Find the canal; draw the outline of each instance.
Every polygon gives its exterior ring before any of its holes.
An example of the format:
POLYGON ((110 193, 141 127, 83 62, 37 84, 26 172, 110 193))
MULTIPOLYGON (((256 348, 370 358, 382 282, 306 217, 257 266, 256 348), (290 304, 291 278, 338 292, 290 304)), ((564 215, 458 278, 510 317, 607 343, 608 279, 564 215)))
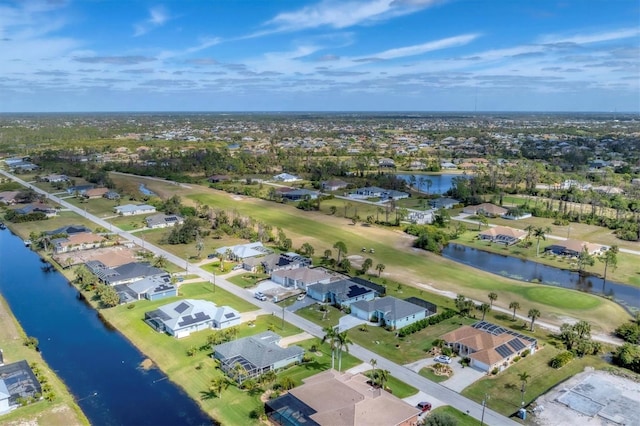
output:
POLYGON ((598 295, 602 295, 610 298, 628 309, 640 309, 640 288, 607 280, 605 284, 601 278, 590 276, 582 276, 576 272, 557 268, 519 258, 497 254, 454 243, 449 243, 442 252, 443 257, 489 272, 521 281, 533 282, 587 292, 598 295))
MULTIPOLYGON (((448 174, 437 174, 433 175, 417 174, 413 175, 416 179, 413 188, 422 192, 441 195, 445 193, 453 187, 453 179, 457 177, 460 178, 467 178, 470 176, 463 174, 448 174)), ((410 186, 412 181, 411 174, 396 174, 397 177, 406 181, 410 186)))
POLYGON ((187 394, 166 378, 162 372, 154 368, 146 370, 139 367, 145 357, 120 333, 104 324, 99 318, 96 311, 83 301, 79 300, 77 291, 58 271, 44 272, 44 264, 36 253, 25 247, 23 241, 8 230, 0 231, 0 293, 4 296, 27 335, 38 338, 41 352, 48 365, 62 378, 92 425, 154 425, 210 425, 214 423, 187 394))

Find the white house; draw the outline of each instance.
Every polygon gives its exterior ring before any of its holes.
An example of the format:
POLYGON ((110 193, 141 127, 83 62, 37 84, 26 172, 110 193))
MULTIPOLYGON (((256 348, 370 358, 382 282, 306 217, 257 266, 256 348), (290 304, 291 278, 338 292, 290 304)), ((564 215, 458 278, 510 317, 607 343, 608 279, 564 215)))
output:
POLYGON ((156 212, 156 208, 150 205, 142 204, 138 205, 130 204, 123 205, 114 207, 114 212, 119 215, 123 216, 143 214, 148 214, 156 212))
POLYGON ((299 177, 286 173, 282 173, 273 177, 274 182, 275 181, 284 182, 293 182, 301 180, 299 177))
POLYGON ((229 256, 231 259, 239 261, 252 257, 261 256, 268 254, 272 252, 269 248, 263 246, 262 242, 251 243, 233 246, 226 246, 216 249, 216 253, 221 257, 229 256))
POLYGON ((170 227, 184 223, 184 219, 178 215, 169 215, 162 213, 161 213, 144 218, 148 228, 155 229, 161 228, 170 227))
POLYGON ((158 331, 165 332, 177 338, 188 337, 191 333, 203 330, 216 328, 221 329, 227 328, 235 325, 239 325, 241 321, 240 313, 231 307, 225 306, 218 307, 212 302, 195 299, 184 299, 162 306, 155 310, 151 311, 145 313, 145 322, 158 331))

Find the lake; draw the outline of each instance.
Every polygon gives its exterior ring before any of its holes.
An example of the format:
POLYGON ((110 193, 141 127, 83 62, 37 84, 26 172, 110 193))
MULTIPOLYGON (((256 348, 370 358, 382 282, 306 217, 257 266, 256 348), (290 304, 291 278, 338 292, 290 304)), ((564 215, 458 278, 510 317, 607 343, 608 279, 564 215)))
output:
POLYGON ((497 254, 453 243, 449 243, 442 252, 443 257, 492 273, 522 281, 529 282, 533 281, 548 285, 572 289, 609 297, 626 308, 640 309, 640 288, 608 280, 603 289, 603 280, 597 277, 589 276, 582 276, 576 272, 562 269, 519 258, 497 254))
POLYGON ((45 272, 40 257, 25 246, 22 240, 7 230, 0 231, 0 245, 2 256, 0 271, 0 291, 28 336, 38 337, 41 353, 48 364, 66 384, 90 422, 95 425, 169 426, 180 425, 210 425, 215 423, 189 396, 157 369, 145 370, 139 367, 145 357, 119 332, 105 325, 98 316, 97 311, 79 299, 77 290, 57 271, 45 272))
MULTIPOLYGON (((458 177, 465 177, 469 175, 455 174, 439 174, 435 175, 415 174, 416 182, 414 189, 431 194, 437 194, 442 195, 452 188, 453 184, 453 178, 458 177), (431 185, 428 187, 428 181, 431 181, 431 185), (422 182, 421 179, 425 179, 422 182)), ((412 174, 397 174, 396 176, 410 183, 412 174)))

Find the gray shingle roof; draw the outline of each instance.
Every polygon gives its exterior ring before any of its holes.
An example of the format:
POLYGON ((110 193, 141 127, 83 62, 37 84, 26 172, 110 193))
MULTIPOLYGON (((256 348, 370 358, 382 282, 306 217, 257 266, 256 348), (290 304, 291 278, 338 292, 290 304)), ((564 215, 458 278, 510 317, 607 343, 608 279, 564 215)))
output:
POLYGON ((411 315, 423 312, 426 310, 425 308, 414 304, 391 296, 389 296, 370 301, 359 301, 352 304, 353 307, 369 312, 378 311, 383 312, 386 320, 396 320, 405 318, 411 315))
POLYGON ((273 332, 267 331, 262 333, 218 345, 214 347, 214 351, 221 356, 223 360, 235 357, 240 356, 250 363, 259 368, 265 368, 270 366, 279 361, 304 353, 304 349, 297 346, 291 346, 287 348, 283 348, 277 345, 281 337, 273 332))

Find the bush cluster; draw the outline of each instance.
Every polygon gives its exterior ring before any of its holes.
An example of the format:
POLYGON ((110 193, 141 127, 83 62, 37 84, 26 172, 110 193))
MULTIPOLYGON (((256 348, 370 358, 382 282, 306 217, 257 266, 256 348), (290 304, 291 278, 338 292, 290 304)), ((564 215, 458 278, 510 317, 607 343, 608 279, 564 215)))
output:
POLYGON ((549 365, 553 368, 558 369, 569 363, 569 362, 573 360, 574 356, 575 355, 571 352, 569 351, 565 351, 560 353, 550 360, 549 365))
POLYGON ((441 313, 418 321, 410 325, 406 326, 402 328, 398 331, 398 336, 402 338, 419 331, 425 328, 430 325, 434 325, 451 318, 456 315, 455 311, 448 309, 441 313))

